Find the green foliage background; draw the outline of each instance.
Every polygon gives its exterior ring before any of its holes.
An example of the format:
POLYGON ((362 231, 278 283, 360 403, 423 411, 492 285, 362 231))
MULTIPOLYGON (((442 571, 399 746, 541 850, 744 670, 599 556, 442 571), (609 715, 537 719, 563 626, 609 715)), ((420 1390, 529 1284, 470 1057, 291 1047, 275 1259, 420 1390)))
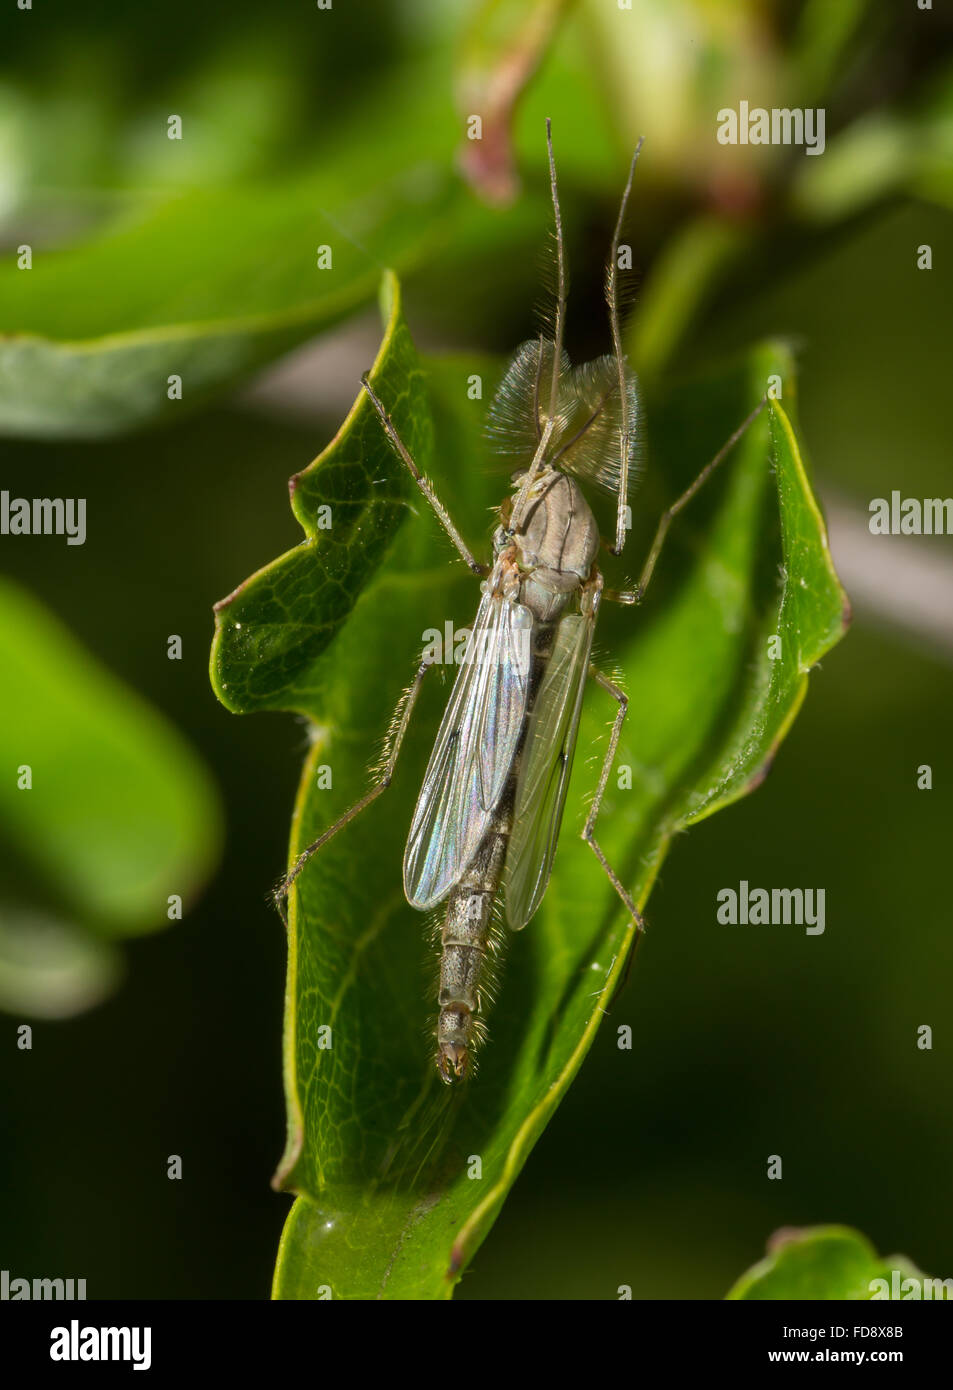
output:
MULTIPOLYGON (((820 492, 864 510, 870 496, 948 494, 943 267, 950 262, 950 47, 945 21, 858 4, 786 6, 768 23, 757 5, 634 7, 638 41, 608 44, 597 4, 571 5, 518 110, 515 160, 522 191, 507 209, 481 206, 452 173, 464 110, 509 30, 503 5, 485 51, 443 7, 366 5, 270 15, 267 39, 252 0, 230 6, 227 34, 212 5, 190 16, 188 43, 167 11, 51 3, 0 19, 0 406, 4 486, 16 495, 85 496, 96 525, 82 549, 48 537, 2 550, 3 569, 45 603, 97 660, 174 723, 215 777, 227 815, 224 861, 183 925, 127 944, 125 985, 97 1010, 39 1028, 31 1055, 2 1048, 1 1263, 28 1273, 83 1272, 93 1295, 265 1296, 287 1203, 266 1188, 285 1129, 279 1076, 285 939, 265 894, 281 867, 306 733, 287 716, 230 719, 206 684, 211 602, 301 538, 283 490, 337 431, 344 410, 327 401, 306 422, 278 406, 253 409, 240 384, 262 361, 367 306, 368 367, 377 330, 373 301, 384 259, 404 273, 407 321, 425 352, 505 353, 532 329, 536 252, 548 225, 540 133, 545 113, 556 128, 573 270, 571 349, 578 358, 604 349, 600 270, 626 152, 644 130, 633 253, 645 276, 632 325, 632 351, 649 379, 675 378, 764 337, 787 336, 797 353, 800 429, 820 492), (828 104, 828 150, 823 158, 715 167, 714 114, 727 94, 828 104), (664 96, 651 88, 653 46, 697 23, 704 40, 664 96), (325 239, 324 217, 349 230, 333 285, 307 281, 302 247, 325 239), (170 404, 161 382, 178 365, 201 388, 170 404), (180 150, 164 136, 169 111, 189 122, 180 150), (33 280, 15 270, 15 247, 34 244, 33 280), (166 1181, 165 1159, 183 1153, 186 1181, 166 1181), (186 660, 166 661, 168 633, 182 634, 186 660), (920 244, 933 245, 934 272, 915 270, 920 244)), ((652 898, 652 930, 618 1014, 634 1028, 634 1052, 620 1053, 605 1030, 535 1151, 457 1297, 596 1297, 723 1296, 777 1227, 844 1221, 937 1275, 951 1270, 949 1051, 915 1049, 916 1026, 946 1017, 952 957, 944 906, 951 679, 949 643, 859 604, 852 638, 825 664, 771 774, 758 794, 676 840, 652 898), (713 895, 737 881, 826 887, 828 931, 810 940, 791 931, 716 927, 713 895), (767 1154, 785 1155, 783 1182, 764 1179, 767 1154), (934 791, 916 791, 916 767, 933 765, 934 791)), ((18 903, 76 917, 57 875, 7 840, 0 882, 18 903)), ((669 479, 651 457, 640 505, 653 517, 669 479)), ((202 803, 198 795, 169 820, 180 828, 202 803)), ((948 540, 921 543, 948 560, 948 540)))

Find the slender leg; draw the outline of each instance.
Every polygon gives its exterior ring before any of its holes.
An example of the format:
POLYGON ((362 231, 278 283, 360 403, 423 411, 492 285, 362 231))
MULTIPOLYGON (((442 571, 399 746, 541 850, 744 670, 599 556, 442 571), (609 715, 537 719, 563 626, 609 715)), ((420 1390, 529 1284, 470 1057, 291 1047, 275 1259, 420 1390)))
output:
POLYGON ((609 693, 619 706, 613 726, 595 795, 581 836, 595 854, 606 874, 633 920, 639 935, 645 930, 644 922, 639 911, 631 897, 608 862, 593 833, 595 824, 599 814, 609 776, 612 770, 623 724, 627 714, 628 698, 622 690, 594 667, 590 667, 590 675, 598 685, 609 693))
POLYGON ((537 442, 542 438, 542 427, 540 415, 540 384, 543 361, 544 341, 542 333, 539 342, 539 352, 534 384, 534 413, 535 431, 537 442))
POLYGON ((582 837, 593 851, 632 919, 636 930, 629 950, 623 974, 610 1002, 610 1007, 626 985, 636 949, 646 930, 644 920, 633 900, 608 862, 593 833, 595 823, 600 811, 605 790, 614 762, 622 727, 627 714, 628 698, 622 690, 594 667, 590 665, 590 674, 593 680, 616 700, 619 705, 595 795, 588 817, 582 832, 582 837))
POLYGON ((354 819, 389 787, 407 728, 425 676, 433 664, 432 658, 425 658, 421 662, 411 685, 401 698, 394 715, 394 731, 390 749, 376 784, 298 856, 290 870, 274 892, 275 902, 283 921, 287 927, 286 900, 297 878, 311 857, 340 830, 354 819))
POLYGON ((361 379, 361 384, 376 410, 385 431, 396 452, 406 466, 463 560, 474 573, 482 576, 488 573, 488 567, 476 560, 455 526, 446 509, 437 497, 430 482, 418 469, 385 408, 369 383, 366 372, 361 379))
POLYGON ((750 413, 685 491, 662 515, 650 551, 635 589, 630 591, 603 590, 603 598, 625 604, 639 604, 643 599, 652 577, 672 521, 694 497, 765 407, 767 403, 767 397, 763 397, 756 408, 750 413))

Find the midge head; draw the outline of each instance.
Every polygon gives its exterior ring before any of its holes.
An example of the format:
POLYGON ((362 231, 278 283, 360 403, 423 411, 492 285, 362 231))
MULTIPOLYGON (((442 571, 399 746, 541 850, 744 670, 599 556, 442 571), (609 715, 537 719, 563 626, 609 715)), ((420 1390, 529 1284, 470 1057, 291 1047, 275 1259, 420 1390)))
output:
POLYGON ((625 510, 629 488, 636 477, 641 442, 639 398, 636 378, 626 362, 621 341, 619 276, 620 242, 636 165, 642 144, 640 140, 632 158, 614 232, 606 273, 606 296, 613 352, 573 369, 563 346, 567 297, 567 270, 550 122, 546 120, 547 141, 557 257, 557 284, 553 333, 522 343, 504 376, 488 415, 487 434, 494 448, 523 465, 514 477, 515 496, 507 499, 501 510, 502 533, 497 542, 513 541, 531 525, 531 517, 544 499, 563 512, 589 511, 581 492, 570 480, 568 488, 557 481, 568 473, 617 499, 617 524, 613 553, 620 553, 625 539, 625 510))

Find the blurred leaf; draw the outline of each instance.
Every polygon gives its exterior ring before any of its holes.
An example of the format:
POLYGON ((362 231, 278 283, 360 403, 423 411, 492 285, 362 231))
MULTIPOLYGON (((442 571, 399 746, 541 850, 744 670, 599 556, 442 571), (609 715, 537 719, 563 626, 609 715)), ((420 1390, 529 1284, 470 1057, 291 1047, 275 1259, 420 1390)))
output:
POLYGON ((639 313, 633 316, 627 331, 632 363, 643 377, 652 377, 664 370, 693 320, 700 314, 701 306, 727 268, 738 260, 751 245, 753 237, 752 228, 710 215, 705 215, 685 224, 658 256, 640 300, 639 313))
MULTIPOLYGON (((596 71, 601 102, 612 112, 612 127, 621 141, 620 156, 644 134, 652 159, 651 179, 661 176, 670 188, 684 188, 720 202, 719 188, 752 190, 745 200, 756 198, 762 171, 784 155, 775 146, 748 147, 739 160, 739 151, 716 142, 717 114, 722 107, 735 105, 741 92, 752 105, 771 106, 785 79, 786 52, 759 0, 734 0, 729 4, 700 4, 693 0, 673 0, 663 5, 654 0, 633 0, 628 8, 598 0, 578 0, 576 39, 596 71)), ((569 41, 569 25, 559 39, 569 41)))
POLYGON ((256 24, 252 31, 224 32, 212 51, 172 85, 164 83, 149 105, 128 123, 121 151, 125 179, 147 186, 222 184, 239 176, 262 176, 285 158, 287 149, 307 130, 304 97, 307 84, 314 79, 303 52, 297 51, 289 32, 256 24), (187 138, 180 143, 163 137, 168 114, 183 112, 188 123, 187 138))
POLYGON ((864 115, 829 142, 823 159, 805 160, 794 180, 792 192, 793 209, 803 217, 824 221, 835 221, 857 213, 870 204, 889 195, 908 181, 915 159, 916 133, 905 123, 887 111, 875 111, 864 115))
POLYGON ((482 0, 472 11, 465 36, 458 80, 458 103, 465 121, 477 114, 481 121, 480 138, 464 138, 460 158, 464 171, 477 193, 491 203, 507 203, 515 196, 519 185, 513 158, 513 119, 517 103, 541 63, 558 24, 568 5, 567 0, 534 0, 528 6, 524 0, 482 0))
POLYGON ((0 1009, 37 1018, 53 1019, 70 1017, 99 1003, 113 991, 121 975, 120 954, 108 943, 75 926, 38 912, 5 903, 0 906, 0 1009))
POLYGON ((184 194, 166 201, 135 221, 68 251, 35 253, 32 270, 19 270, 13 261, 0 267, 0 430, 11 434, 97 436, 178 411, 341 318, 373 297, 383 261, 406 266, 445 232, 457 187, 434 166, 423 165, 396 178, 378 177, 373 192, 342 206, 339 186, 328 176, 262 186, 184 194), (168 377, 182 378, 182 403, 168 398, 168 377), (318 268, 318 247, 331 247, 331 267, 318 268))
MULTIPOLYGON (((21 13, 0 11, 0 210, 28 199, 27 225, 35 229, 37 204, 45 210, 49 194, 114 199, 131 190, 169 192, 185 186, 217 186, 236 177, 269 177, 302 164, 324 147, 331 159, 348 140, 347 131, 354 112, 373 110, 382 94, 392 98, 388 119, 377 127, 377 143, 384 147, 403 133, 408 103, 428 99, 427 83, 415 83, 406 68, 431 58, 436 32, 446 30, 448 20, 436 10, 425 16, 395 14, 385 0, 371 0, 327 15, 314 6, 275 7, 263 26, 259 6, 251 0, 232 0, 228 26, 197 9, 190 15, 188 43, 170 44, 162 19, 106 0, 97 14, 56 0, 56 21, 29 29, 21 13), (187 121, 183 142, 166 139, 166 118, 180 112, 187 121), (398 77, 402 122, 395 122, 391 77, 398 77)), ((445 50, 438 55, 445 73, 450 65, 445 50)), ((417 145, 417 158, 429 147, 417 145)))
POLYGON ((947 63, 944 69, 933 78, 921 101, 917 122, 917 136, 912 165, 911 191, 914 195, 931 199, 947 209, 953 208, 953 64, 947 63))
POLYGON ((866 112, 829 139, 824 158, 804 161, 792 184, 792 208, 797 215, 821 222, 841 220, 855 215, 876 201, 900 194, 931 200, 946 208, 953 207, 953 67, 947 64, 916 97, 909 109, 877 109, 866 112))
POLYGON ((798 92, 798 102, 801 106, 822 105, 840 71, 849 60, 858 29, 867 16, 871 0, 805 0, 796 19, 796 27, 791 43, 790 61, 797 79, 790 85, 798 92))
MULTIPOLYGON (((582 1060, 619 982, 632 940, 630 926, 593 857, 572 833, 596 771, 578 763, 551 891, 530 928, 513 940, 479 1075, 466 1089, 449 1094, 437 1083, 425 1040, 435 1004, 420 989, 424 918, 406 905, 401 889, 400 858, 413 801, 446 692, 425 687, 391 789, 311 861, 292 896, 285 1062, 290 1138, 276 1181, 300 1194, 283 1236, 275 1283, 276 1297, 307 1298, 330 1286, 335 1297, 448 1298, 582 1060), (471 1154, 482 1159, 482 1181, 466 1176, 471 1154), (324 1025, 332 1027, 332 1047, 320 1047, 324 1025)), ((608 614, 600 638, 619 661, 639 714, 626 728, 617 760, 633 768, 632 790, 609 787, 599 841, 643 903, 673 834, 758 784, 805 691, 808 671, 843 631, 844 603, 787 417, 775 404, 749 431, 722 475, 697 502, 660 569, 659 589, 642 611, 608 614), (774 457, 783 517, 779 537, 768 463, 774 457), (781 637, 781 659, 768 659, 768 637, 781 637)), ((231 709, 286 708, 309 714, 316 726, 293 819, 291 858, 360 796, 390 714, 414 670, 425 628, 472 619, 477 586, 461 565, 447 564, 448 545, 425 507, 401 528, 383 563, 407 485, 361 400, 328 450, 307 470, 308 504, 292 494, 309 539, 256 575, 220 611, 212 679, 231 709), (316 532, 314 508, 343 495, 351 509, 342 531, 316 532), (386 505, 371 490, 370 477, 380 478, 386 505), (332 787, 320 785, 320 767, 331 769, 332 787)), ((677 494, 744 416, 774 371, 794 393, 790 361, 768 347, 717 379, 684 387, 652 411, 654 461, 677 494)), ((492 375, 484 363, 452 359, 429 365, 441 493, 458 519, 483 519, 505 486, 481 468, 482 408, 468 398, 467 381, 478 371, 488 394, 492 375)), ((422 464, 430 457, 428 417, 404 325, 393 316, 375 370, 380 391, 422 464)), ((595 688, 589 695, 579 747, 603 749, 611 709, 595 688)))
MULTIPOLYGON (((5 579, 0 582, 0 663, 4 672, 0 710, 0 827, 33 875, 40 875, 82 923, 103 936, 125 936, 167 926, 168 896, 177 893, 187 905, 216 861, 220 838, 220 813, 214 784, 192 750, 162 716, 101 666, 35 598, 5 579), (29 767, 33 787, 20 789, 22 767, 29 767)), ((3 915, 15 921, 21 912, 7 907, 3 915)))
MULTIPOLYGON (((801 1229, 784 1229, 776 1233, 768 1244, 768 1256, 743 1274, 725 1297, 729 1300, 836 1300, 869 1301, 878 1290, 873 1285, 875 1280, 886 1280, 886 1290, 881 1286, 880 1297, 890 1297, 895 1286, 910 1277, 922 1286, 925 1276, 904 1256, 879 1257, 868 1239, 850 1227, 832 1225, 801 1229)), ((939 1298, 950 1295, 941 1287, 939 1298)), ((897 1296, 912 1292, 912 1285, 897 1296)))

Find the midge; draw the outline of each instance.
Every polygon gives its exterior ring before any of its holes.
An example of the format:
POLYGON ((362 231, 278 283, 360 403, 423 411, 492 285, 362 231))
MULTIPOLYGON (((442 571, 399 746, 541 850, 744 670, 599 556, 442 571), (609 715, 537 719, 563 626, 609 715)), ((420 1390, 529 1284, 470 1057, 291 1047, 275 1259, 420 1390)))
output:
MULTIPOLYGON (((489 436, 521 466, 499 511, 490 567, 476 561, 427 479, 421 474, 366 377, 361 380, 389 439, 468 567, 483 579, 470 650, 457 675, 420 790, 402 864, 407 902, 424 912, 444 903, 436 1033, 438 1073, 447 1084, 467 1076, 483 1033, 495 902, 502 887, 506 925, 518 931, 532 919, 545 893, 553 864, 575 748, 586 679, 591 677, 618 705, 594 798, 582 833, 641 934, 641 914, 596 841, 594 831, 627 710, 626 694, 589 662, 599 605, 606 599, 636 605, 645 595, 669 526, 764 407, 764 399, 663 516, 636 588, 622 593, 606 589, 596 559, 601 544, 618 556, 625 541, 626 503, 639 440, 639 402, 636 381, 621 348, 618 274, 619 244, 641 140, 632 160, 611 246, 606 282, 612 353, 573 369, 563 348, 566 301, 566 263, 549 120, 547 142, 557 250, 557 287, 553 334, 522 344, 504 377, 489 414, 489 436), (615 544, 603 541, 577 478, 617 497, 615 544)), ((280 907, 308 859, 389 786, 415 702, 432 658, 425 657, 395 713, 390 750, 377 784, 299 856, 275 894, 280 907)))

